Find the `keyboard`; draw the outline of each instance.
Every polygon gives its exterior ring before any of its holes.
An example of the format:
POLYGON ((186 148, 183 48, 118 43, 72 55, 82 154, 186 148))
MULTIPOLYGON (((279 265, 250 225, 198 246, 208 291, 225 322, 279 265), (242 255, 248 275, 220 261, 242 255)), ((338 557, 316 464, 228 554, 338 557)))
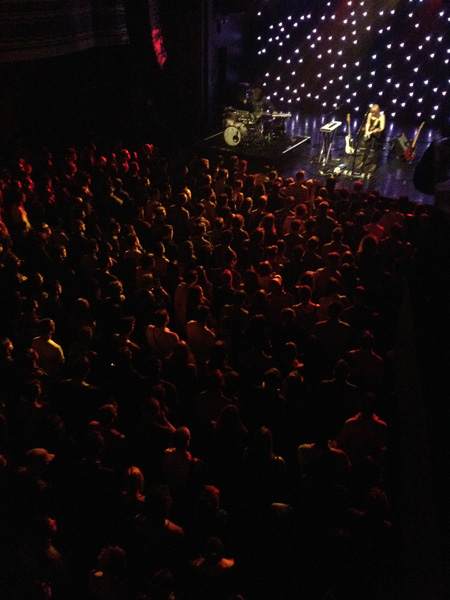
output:
POLYGON ((342 125, 342 121, 330 121, 330 122, 326 124, 320 128, 320 131, 326 133, 331 133, 340 126, 342 125))
POLYGON ((273 112, 271 113, 267 111, 263 112, 257 112, 253 113, 256 117, 261 118, 287 118, 292 116, 292 114, 290 113, 281 113, 273 112))

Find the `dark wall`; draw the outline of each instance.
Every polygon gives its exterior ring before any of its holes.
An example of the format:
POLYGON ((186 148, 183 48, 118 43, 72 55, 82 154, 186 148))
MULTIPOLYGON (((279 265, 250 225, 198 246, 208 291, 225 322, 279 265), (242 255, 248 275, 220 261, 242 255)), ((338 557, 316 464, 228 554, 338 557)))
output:
POLYGON ((95 49, 84 52, 46 60, 9 64, 1 66, 1 78, 4 86, 8 91, 19 136, 28 141, 41 140, 45 143, 54 143, 65 138, 77 138, 82 132, 97 131, 103 135, 116 126, 120 131, 132 126, 133 115, 128 111, 129 91, 133 84, 131 73, 127 73, 126 65, 130 63, 130 47, 117 47, 104 49, 95 49))
POLYGON ((240 3, 223 7, 226 13, 218 12, 218 4, 210 0, 173 0, 169 3, 160 2, 160 19, 168 58, 162 69, 157 64, 151 40, 147 0, 125 0, 130 45, 98 48, 57 58, 0 65, 0 106, 7 107, 0 122, 0 141, 10 136, 15 126, 18 135, 27 141, 75 143, 81 138, 92 134, 114 138, 155 137, 163 140, 186 136, 203 128, 221 111, 224 104, 232 103, 234 87, 247 77, 244 71, 250 62, 250 52, 245 52, 244 30, 249 29, 245 12, 234 12, 240 3))

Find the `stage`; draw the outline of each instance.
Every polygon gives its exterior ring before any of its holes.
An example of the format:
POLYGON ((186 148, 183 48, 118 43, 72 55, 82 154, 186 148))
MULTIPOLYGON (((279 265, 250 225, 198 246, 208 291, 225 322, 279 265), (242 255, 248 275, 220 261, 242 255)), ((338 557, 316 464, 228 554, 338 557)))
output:
POLYGON ((267 139, 243 141, 235 145, 228 145, 224 139, 224 135, 222 130, 206 138, 199 143, 199 146, 207 150, 213 150, 220 154, 229 155, 237 155, 250 161, 254 164, 259 163, 264 164, 268 163, 279 168, 287 158, 304 151, 306 145, 310 143, 310 136, 284 136, 280 138, 267 140, 267 139))
MULTIPOLYGON (((304 115, 300 113, 293 113, 285 122, 285 129, 283 135, 275 138, 267 137, 237 137, 229 146, 230 137, 225 135, 225 129, 216 124, 215 130, 197 143, 197 150, 207 155, 220 154, 227 156, 234 154, 249 161, 249 170, 254 172, 266 163, 275 168, 282 177, 293 177, 298 170, 305 170, 307 178, 324 180, 331 175, 338 180, 338 185, 351 186, 354 181, 361 180, 366 191, 377 190, 384 197, 408 196, 414 202, 433 203, 433 197, 422 194, 415 189, 413 182, 413 176, 415 165, 432 140, 439 137, 435 130, 425 126, 416 143, 416 155, 414 160, 409 161, 404 158, 403 143, 404 139, 413 140, 417 132, 417 124, 389 122, 386 127, 386 138, 379 154, 377 165, 368 166, 362 170, 358 168, 363 150, 359 150, 356 157, 352 154, 346 154, 346 137, 348 133, 348 125, 344 115, 304 115), (324 146, 324 133, 320 130, 332 121, 341 123, 333 132, 332 147, 324 146)), ((352 125, 353 131, 357 130, 358 124, 356 120, 352 125)))

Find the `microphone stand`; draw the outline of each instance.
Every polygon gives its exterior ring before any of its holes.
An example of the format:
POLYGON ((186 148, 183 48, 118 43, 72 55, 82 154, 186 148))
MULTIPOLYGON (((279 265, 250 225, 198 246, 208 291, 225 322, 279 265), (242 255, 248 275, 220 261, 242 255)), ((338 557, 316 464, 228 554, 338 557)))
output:
POLYGON ((359 138, 361 133, 362 127, 366 124, 368 113, 369 115, 370 107, 366 112, 361 123, 359 128, 356 134, 356 138, 354 146, 354 151, 352 165, 351 177, 353 178, 355 170, 355 167, 357 152, 359 145, 359 138))

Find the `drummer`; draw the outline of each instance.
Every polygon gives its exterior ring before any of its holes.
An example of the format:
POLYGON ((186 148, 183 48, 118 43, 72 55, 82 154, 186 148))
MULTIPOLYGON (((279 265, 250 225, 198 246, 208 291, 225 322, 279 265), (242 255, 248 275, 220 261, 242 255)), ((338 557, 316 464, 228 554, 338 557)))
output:
POLYGON ((253 113, 256 117, 260 117, 264 113, 269 110, 272 111, 273 109, 272 105, 264 98, 261 88, 255 87, 252 91, 249 98, 245 98, 243 102, 244 106, 248 108, 249 112, 253 113))
POLYGON ((259 131, 261 136, 268 139, 269 138, 278 137, 284 133, 284 120, 276 119, 277 112, 272 104, 264 97, 261 88, 255 87, 252 91, 250 97, 244 101, 247 105, 250 112, 253 125, 256 126, 259 131))

